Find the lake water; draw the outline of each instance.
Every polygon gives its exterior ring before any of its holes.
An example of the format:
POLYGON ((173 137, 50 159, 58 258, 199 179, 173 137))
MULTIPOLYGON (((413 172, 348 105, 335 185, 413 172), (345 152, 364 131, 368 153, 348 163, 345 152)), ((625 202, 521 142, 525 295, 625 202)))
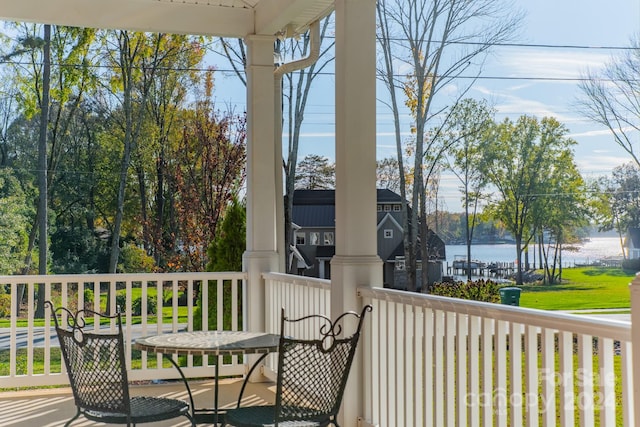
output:
MULTIPOLYGON (((621 258, 623 255, 619 237, 593 237, 582 244, 573 246, 578 251, 563 250, 562 255, 562 262, 563 266, 572 266, 577 263, 581 265, 608 258, 621 258)), ((484 244, 471 245, 471 259, 488 263, 495 262, 508 262, 513 263, 516 259, 516 249, 515 244, 496 244, 494 245, 484 244)), ((466 258, 466 245, 446 245, 446 258, 447 264, 451 265, 456 256, 466 258)), ((529 261, 533 263, 533 251, 530 247, 529 261)), ((538 252, 537 245, 535 250, 537 259, 538 252)))

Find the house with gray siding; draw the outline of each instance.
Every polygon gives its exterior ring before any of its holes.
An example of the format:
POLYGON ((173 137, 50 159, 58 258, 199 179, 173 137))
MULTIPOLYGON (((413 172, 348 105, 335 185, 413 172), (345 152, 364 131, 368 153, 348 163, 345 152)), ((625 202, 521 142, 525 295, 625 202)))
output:
MULTIPOLYGON (((329 279, 331 275, 331 259, 335 253, 335 190, 295 190, 293 199, 292 230, 295 236, 295 245, 290 247, 289 266, 292 272, 301 275, 329 279)), ((389 189, 377 189, 377 253, 384 263, 383 281, 386 287, 401 289, 407 289, 403 240, 402 200, 399 195, 389 189)), ((442 265, 445 258, 445 244, 432 232, 429 237, 430 254, 428 263, 430 282, 442 281, 442 265)))

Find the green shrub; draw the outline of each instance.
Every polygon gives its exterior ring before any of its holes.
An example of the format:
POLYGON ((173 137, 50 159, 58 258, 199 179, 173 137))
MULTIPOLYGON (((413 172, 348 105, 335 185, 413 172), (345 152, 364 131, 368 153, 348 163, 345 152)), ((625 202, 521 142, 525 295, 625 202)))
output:
POLYGON ((126 297, 124 293, 120 293, 116 294, 116 306, 120 311, 124 313, 126 309, 126 297))
MULTIPOLYGON (((218 297, 217 293, 218 288, 216 279, 203 284, 200 286, 208 286, 208 310, 207 314, 209 330, 221 329, 230 330, 232 325, 232 285, 231 281, 223 281, 222 291, 223 293, 223 311, 222 315, 223 321, 223 325, 218 325, 217 321, 218 317, 217 305, 218 297)), ((194 312, 193 324, 194 330, 202 330, 202 292, 199 292, 196 306, 194 312)), ((238 324, 242 326, 242 290, 240 286, 238 290, 238 324)))
MULTIPOLYGON (((142 313, 142 297, 135 297, 132 302, 132 315, 136 316, 140 316, 142 313)), ((147 314, 157 314, 157 303, 155 297, 148 296, 147 301, 147 314)), ((126 307, 126 295, 122 293, 116 294, 116 304, 120 309, 120 310, 124 311, 126 307)))
POLYGON ((622 269, 626 272, 635 273, 640 271, 640 258, 635 258, 637 259, 626 259, 622 261, 622 269))
MULTIPOLYGON (((138 316, 142 314, 142 298, 138 297, 133 300, 132 305, 132 314, 138 316)), ((147 314, 155 314, 158 312, 156 299, 153 297, 147 297, 147 314)))
MULTIPOLYGON (((187 300, 187 290, 179 286, 177 293, 177 300, 178 306, 187 306, 188 301, 187 300)), ((173 290, 172 289, 168 290, 163 290, 163 298, 164 306, 171 306, 173 302, 173 290)))
POLYGON ((126 273, 145 273, 153 272, 155 268, 155 262, 153 258, 147 254, 145 250, 134 245, 130 244, 125 244, 120 251, 120 262, 118 265, 119 272, 126 273))
POLYGON ((433 285, 431 294, 441 296, 464 299, 485 302, 500 302, 499 290, 502 286, 492 280, 481 280, 475 281, 458 281, 450 283, 437 283, 433 285))
POLYGON ((173 294, 172 290, 165 290, 167 289, 163 290, 163 303, 166 305, 171 305, 173 294))
POLYGON ((93 306, 94 298, 94 294, 92 289, 86 288, 83 290, 84 296, 85 306, 91 307, 93 306))
POLYGON ((0 294, 0 317, 9 317, 11 313, 10 314, 11 306, 11 299, 10 295, 4 294, 0 294))

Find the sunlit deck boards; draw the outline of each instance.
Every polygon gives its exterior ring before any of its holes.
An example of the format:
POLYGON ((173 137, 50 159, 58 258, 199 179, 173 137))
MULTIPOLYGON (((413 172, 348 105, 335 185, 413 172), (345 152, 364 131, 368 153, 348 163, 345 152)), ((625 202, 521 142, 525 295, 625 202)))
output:
MULTIPOLYGON (((74 415, 76 411, 71 390, 66 387, 56 389, 42 389, 12 392, 0 392, 0 426, 7 427, 57 427, 61 426, 74 415)), ((131 393, 183 399, 188 402, 187 394, 183 384, 179 382, 131 386, 131 393)), ((242 405, 260 405, 274 402, 274 391, 275 385, 271 383, 256 383, 248 385, 242 405)), ((220 384, 220 404, 222 408, 228 408, 235 407, 237 397, 242 383, 241 379, 221 379, 220 384)), ((213 380, 190 381, 194 396, 196 407, 211 407, 213 400, 213 380)), ((153 423, 153 427, 181 427, 190 425, 185 418, 153 423)), ((89 422, 84 418, 75 422, 79 426, 100 426, 105 424, 89 422)))

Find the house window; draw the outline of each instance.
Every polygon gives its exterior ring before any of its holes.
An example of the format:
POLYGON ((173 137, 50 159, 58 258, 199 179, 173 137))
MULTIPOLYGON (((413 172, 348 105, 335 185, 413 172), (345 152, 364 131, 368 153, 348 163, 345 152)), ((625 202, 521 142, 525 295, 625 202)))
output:
POLYGON ((377 206, 377 210, 378 212, 382 212, 383 208, 382 210, 382 205, 378 204, 377 206))
POLYGON ((393 229, 385 229, 384 232, 384 237, 385 239, 389 239, 393 238, 393 229))
POLYGON ((390 212, 392 208, 391 205, 384 205, 384 211, 386 212, 390 212))
POLYGON ((396 212, 400 212, 401 210, 401 205, 397 204, 395 205, 393 205, 393 210, 396 212))
POLYGON ((334 245, 334 233, 332 232, 325 232, 324 235, 324 245, 326 246, 330 246, 334 245))
POLYGON ((311 232, 309 233, 310 241, 310 245, 311 245, 315 246, 319 244, 319 232, 311 232))
POLYGON ((296 245, 305 245, 306 243, 306 233, 304 232, 296 232, 296 245))

